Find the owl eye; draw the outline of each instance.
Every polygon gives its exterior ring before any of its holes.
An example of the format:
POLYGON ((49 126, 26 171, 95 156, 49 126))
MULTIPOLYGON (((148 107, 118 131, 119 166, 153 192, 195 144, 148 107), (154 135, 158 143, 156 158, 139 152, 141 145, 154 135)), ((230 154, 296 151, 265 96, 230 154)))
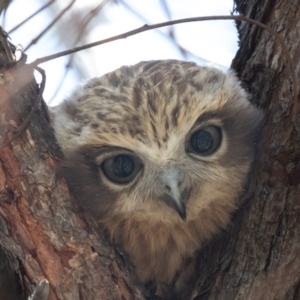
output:
POLYGON ((208 126, 198 130, 191 135, 189 143, 189 150, 198 154, 205 156, 209 155, 215 152, 219 147, 221 143, 222 137, 222 133, 220 128, 215 126, 208 126))
POLYGON ((128 183, 133 180, 142 166, 141 165, 134 156, 122 154, 112 157, 108 158, 102 163, 101 167, 104 174, 108 179, 115 183, 120 184, 124 184, 128 183))

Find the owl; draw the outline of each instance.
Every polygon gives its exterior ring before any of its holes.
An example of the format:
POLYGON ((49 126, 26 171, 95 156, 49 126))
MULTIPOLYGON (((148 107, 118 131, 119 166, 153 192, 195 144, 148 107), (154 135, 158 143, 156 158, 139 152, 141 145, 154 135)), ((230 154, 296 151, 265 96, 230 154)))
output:
POLYGON ((249 102, 248 96, 232 71, 225 73, 215 68, 198 66, 194 63, 174 60, 140 62, 132 66, 126 66, 98 78, 93 78, 77 88, 59 105, 52 109, 52 122, 58 142, 63 152, 66 177, 86 213, 90 214, 105 231, 109 240, 127 252, 141 281, 167 285, 174 284, 176 290, 180 290, 188 281, 193 269, 193 257, 201 245, 229 223, 232 212, 236 209, 238 198, 243 192, 251 164, 255 157, 262 117, 262 113, 249 102))

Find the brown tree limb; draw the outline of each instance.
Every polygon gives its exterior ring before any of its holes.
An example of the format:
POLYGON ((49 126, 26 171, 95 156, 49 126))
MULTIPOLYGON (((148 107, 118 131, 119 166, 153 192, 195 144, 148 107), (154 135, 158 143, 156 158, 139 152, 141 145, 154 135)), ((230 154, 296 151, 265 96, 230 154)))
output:
MULTIPOLYGON (((19 273, 22 285, 27 294, 31 293, 35 285, 46 277, 50 284, 50 299, 145 299, 146 292, 133 281, 134 276, 128 272, 129 266, 125 265, 121 254, 114 249, 108 246, 85 220, 78 207, 76 200, 70 196, 66 183, 59 171, 59 162, 60 152, 55 142, 53 132, 40 105, 30 119, 30 123, 25 131, 7 146, 0 149, 0 195, 4 196, 0 204, 0 218, 2 228, 0 232, 1 247, 11 256, 18 261, 15 271, 19 273)), ((0 87, 1 126, 0 135, 0 140, 9 139, 12 131, 12 127, 18 127, 28 115, 33 104, 38 97, 39 89, 33 77, 33 68, 20 65, 2 70, 3 77, 0 87)))

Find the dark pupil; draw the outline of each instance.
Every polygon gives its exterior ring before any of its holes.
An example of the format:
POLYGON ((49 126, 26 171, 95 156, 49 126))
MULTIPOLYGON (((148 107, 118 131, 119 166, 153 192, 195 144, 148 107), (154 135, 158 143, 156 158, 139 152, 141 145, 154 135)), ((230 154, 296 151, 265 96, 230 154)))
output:
POLYGON ((190 141, 192 149, 195 151, 199 153, 204 153, 211 149, 213 145, 213 138, 211 134, 207 131, 203 130, 200 130, 196 132, 191 136, 191 141, 190 141))
POLYGON ((134 168, 134 164, 132 159, 129 156, 125 155, 119 155, 115 157, 112 164, 112 170, 115 176, 122 178, 125 178, 129 176, 133 173, 134 168))

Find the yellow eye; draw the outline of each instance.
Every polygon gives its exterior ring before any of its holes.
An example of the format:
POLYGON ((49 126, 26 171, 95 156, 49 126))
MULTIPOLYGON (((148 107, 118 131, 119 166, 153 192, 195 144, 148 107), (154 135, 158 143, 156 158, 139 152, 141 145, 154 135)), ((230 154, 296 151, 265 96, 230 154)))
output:
POLYGON ((133 156, 126 154, 122 154, 108 158, 102 163, 101 168, 105 176, 110 180, 115 183, 120 184, 124 184, 128 183, 133 180, 142 167, 141 163, 133 156))
POLYGON ((218 150, 220 146, 222 139, 222 132, 220 128, 215 126, 206 126, 194 132, 190 137, 188 151, 193 152, 200 155, 206 156, 211 154, 218 150))

